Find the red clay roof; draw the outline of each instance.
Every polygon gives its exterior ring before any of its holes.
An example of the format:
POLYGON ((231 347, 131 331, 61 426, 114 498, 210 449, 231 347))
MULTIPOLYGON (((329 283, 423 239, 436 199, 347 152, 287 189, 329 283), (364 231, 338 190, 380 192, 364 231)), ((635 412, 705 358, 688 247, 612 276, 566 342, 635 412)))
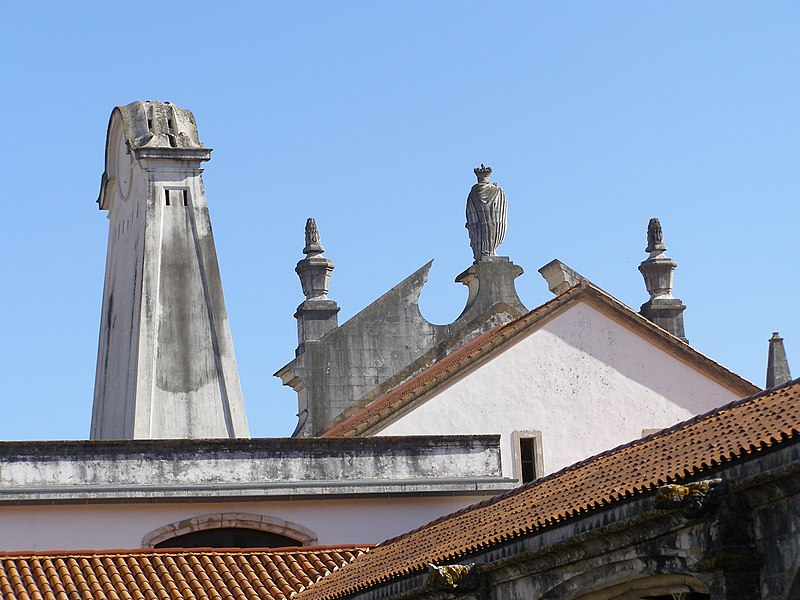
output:
POLYGON ((531 327, 554 315, 567 305, 584 298, 593 301, 635 327, 688 363, 712 377, 739 395, 747 395, 759 391, 758 387, 722 366, 651 322, 589 282, 584 280, 555 298, 511 322, 493 327, 383 396, 333 426, 323 433, 321 437, 346 437, 363 435, 385 418, 414 404, 439 384, 471 367, 495 350, 500 348, 531 327))
POLYGON ((656 489, 660 485, 698 476, 731 461, 764 452, 773 447, 800 442, 800 379, 786 386, 735 402, 660 432, 585 460, 554 474, 442 518, 423 527, 383 543, 366 554, 303 591, 297 600, 332 600, 393 579, 422 571, 428 563, 444 563, 508 540, 543 530, 571 518, 656 489))
POLYGON ((328 573, 337 569, 366 551, 366 547, 306 547, 302 548, 247 550, 215 550, 211 549, 118 551, 88 553, 24 553, 0 554, 0 600, 282 600, 328 573))

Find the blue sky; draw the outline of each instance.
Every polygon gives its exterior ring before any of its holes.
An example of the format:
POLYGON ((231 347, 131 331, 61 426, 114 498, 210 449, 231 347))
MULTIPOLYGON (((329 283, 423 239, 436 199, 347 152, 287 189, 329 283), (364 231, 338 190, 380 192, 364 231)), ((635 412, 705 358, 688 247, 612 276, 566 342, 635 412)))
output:
POLYGON ((336 264, 330 291, 344 321, 432 257, 436 259, 421 301, 424 314, 438 324, 453 320, 462 308, 467 292, 452 279, 472 262, 464 221, 465 199, 478 163, 490 164, 509 201, 509 230, 500 251, 527 271, 517 282, 522 300, 531 308, 551 297, 536 269, 557 257, 635 309, 648 298, 636 266, 643 260, 647 219, 660 217, 669 254, 677 261, 675 295, 684 300, 687 337, 696 349, 763 386, 768 337, 777 329, 785 338, 790 362, 800 376, 800 324, 797 317, 798 280, 795 273, 800 178, 800 3, 673 3, 615 2, 403 2, 391 3, 49 2, 0 4, 3 137, 0 160, 2 307, 5 323, 0 350, 4 386, 0 439, 81 439, 89 434, 108 222, 95 205, 103 167, 106 127, 113 106, 137 100, 168 100, 195 113, 202 141, 214 150, 204 176, 250 427, 255 436, 286 436, 295 428, 295 397, 272 374, 292 358, 296 340, 293 312, 303 297, 293 268, 302 255, 304 219, 316 217, 328 255, 336 264))

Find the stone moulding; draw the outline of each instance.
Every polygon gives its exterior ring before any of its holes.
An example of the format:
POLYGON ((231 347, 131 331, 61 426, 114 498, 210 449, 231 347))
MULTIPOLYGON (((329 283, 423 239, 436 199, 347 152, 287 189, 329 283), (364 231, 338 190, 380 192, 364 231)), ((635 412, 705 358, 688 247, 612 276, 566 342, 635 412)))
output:
POLYGON ((145 535, 142 541, 142 548, 152 548, 164 541, 182 535, 199 531, 224 528, 242 528, 268 532, 289 537, 298 541, 304 546, 314 545, 317 541, 317 535, 309 529, 297 524, 272 516, 247 513, 216 513, 189 518, 163 526, 145 535))

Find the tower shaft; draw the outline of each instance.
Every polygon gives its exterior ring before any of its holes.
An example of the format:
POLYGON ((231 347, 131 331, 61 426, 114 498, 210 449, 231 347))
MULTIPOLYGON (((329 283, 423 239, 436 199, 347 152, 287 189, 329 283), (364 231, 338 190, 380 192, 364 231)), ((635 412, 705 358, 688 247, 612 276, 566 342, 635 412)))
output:
POLYGON ((249 435, 224 299, 200 165, 210 158, 210 151, 199 142, 193 114, 169 104, 137 102, 114 110, 110 119, 105 171, 99 201, 100 208, 108 211, 109 235, 91 434, 91 439, 198 438, 245 437, 249 435))

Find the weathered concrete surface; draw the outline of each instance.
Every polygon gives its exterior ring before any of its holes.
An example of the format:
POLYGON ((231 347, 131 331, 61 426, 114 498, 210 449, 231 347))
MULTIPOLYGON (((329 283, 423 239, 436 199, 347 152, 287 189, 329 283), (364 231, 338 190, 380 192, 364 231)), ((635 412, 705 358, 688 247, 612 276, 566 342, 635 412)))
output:
POLYGON ((416 436, 399 438, 335 439, 167 440, 63 442, 0 442, 0 503, 153 501, 173 498, 230 499, 260 497, 282 498, 319 496, 495 493, 511 486, 513 482, 502 477, 498 436, 416 436))
MULTIPOLYGON (((673 597, 708 598, 712 600, 794 600, 800 591, 800 447, 796 444, 774 452, 742 460, 703 475, 720 479, 719 492, 703 501, 699 507, 678 504, 673 508, 661 508, 656 491, 601 508, 511 541, 497 542, 452 562, 465 565, 476 564, 477 578, 474 588, 458 596, 466 599, 529 600, 599 600, 673 597)), ((432 600, 443 597, 441 590, 431 587, 425 572, 383 583, 349 598, 372 600, 398 596, 432 600)))
POLYGON ((202 438, 245 437, 249 435, 202 178, 201 162, 210 159, 210 150, 202 147, 192 113, 167 103, 137 102, 113 110, 109 125, 105 170, 99 201, 100 208, 108 211, 109 235, 91 434, 91 439, 202 438))

